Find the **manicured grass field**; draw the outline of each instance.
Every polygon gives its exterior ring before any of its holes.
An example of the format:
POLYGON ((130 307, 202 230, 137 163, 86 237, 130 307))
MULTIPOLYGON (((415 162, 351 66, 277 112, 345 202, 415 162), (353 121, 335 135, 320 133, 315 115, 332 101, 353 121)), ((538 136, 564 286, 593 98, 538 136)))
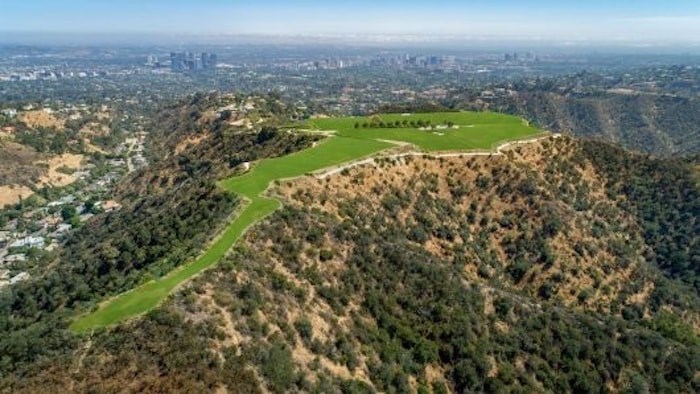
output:
POLYGON ((318 119, 308 123, 310 128, 336 131, 336 135, 321 142, 315 147, 288 156, 260 161, 246 174, 221 181, 220 186, 247 199, 248 203, 214 243, 198 259, 179 268, 159 279, 150 282, 112 299, 105 301, 97 311, 80 316, 71 325, 71 329, 77 332, 86 332, 111 325, 146 312, 154 308, 172 292, 176 287, 219 261, 244 233, 247 228, 273 212, 281 205, 279 201, 261 196, 272 181, 294 177, 368 156, 393 146, 387 140, 408 142, 426 151, 442 151, 491 149, 495 143, 537 135, 540 131, 527 125, 520 118, 492 113, 452 112, 445 113, 416 114, 409 116, 398 114, 381 116, 382 121, 389 122, 420 119, 440 126, 446 121, 452 122, 459 128, 430 131, 420 130, 416 128, 355 128, 355 122, 364 123, 368 118, 352 118, 318 119))
POLYGON ((449 151, 482 150, 492 149, 497 143, 525 138, 538 134, 540 130, 530 126, 520 118, 508 115, 495 113, 467 112, 444 112, 406 115, 398 114, 386 114, 378 117, 383 123, 407 122, 420 120, 429 121, 438 128, 434 130, 421 130, 417 127, 383 128, 361 127, 356 129, 355 124, 371 123, 369 117, 357 117, 318 119, 313 120, 308 124, 311 128, 336 131, 337 135, 355 138, 401 141, 413 144, 426 151, 449 151), (452 122, 455 128, 445 128, 445 122, 452 122))
POLYGON ((321 142, 316 147, 283 157, 261 161, 246 174, 221 181, 220 185, 229 191, 241 195, 249 200, 242 212, 233 220, 223 233, 201 257, 161 278, 150 282, 105 302, 97 311, 79 317, 69 327, 76 332, 86 332, 97 328, 104 327, 149 311, 168 296, 177 286, 220 260, 250 226, 276 210, 280 205, 279 201, 261 196, 273 180, 294 177, 313 171, 336 165, 375 153, 391 146, 389 143, 340 137, 332 137, 321 142))

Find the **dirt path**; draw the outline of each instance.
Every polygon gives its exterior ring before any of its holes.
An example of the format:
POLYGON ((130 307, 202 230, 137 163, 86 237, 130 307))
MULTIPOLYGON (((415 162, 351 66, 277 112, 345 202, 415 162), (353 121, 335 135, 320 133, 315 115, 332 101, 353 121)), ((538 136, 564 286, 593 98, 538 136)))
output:
MULTIPOLYGON (((91 336, 81 349, 77 350, 80 354, 75 364, 75 367, 73 371, 73 376, 79 376, 80 373, 84 366, 84 360, 92 346, 93 342, 91 336)), ((74 392, 75 380, 73 379, 70 381, 69 392, 74 392)))

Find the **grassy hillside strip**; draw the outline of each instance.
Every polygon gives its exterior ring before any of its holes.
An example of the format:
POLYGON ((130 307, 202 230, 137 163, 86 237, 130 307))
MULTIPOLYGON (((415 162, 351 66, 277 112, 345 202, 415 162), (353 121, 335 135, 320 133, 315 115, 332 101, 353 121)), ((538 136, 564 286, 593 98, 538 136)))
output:
POLYGON ((333 138, 320 144, 320 148, 311 149, 296 154, 263 161, 248 174, 222 182, 222 186, 230 192, 244 197, 248 200, 245 205, 214 243, 200 257, 161 279, 150 282, 108 302, 96 312, 83 316, 70 325, 73 330, 82 332, 110 325, 151 310, 179 285, 219 261, 241 236, 246 229, 274 211, 281 205, 275 200, 260 195, 271 182, 277 179, 302 175, 307 172, 334 165, 373 153, 390 146, 386 143, 333 138))
MULTIPOLYGON (((153 308, 180 284, 219 261, 240 237, 246 229, 271 213, 281 205, 276 201, 261 195, 273 181, 303 175, 310 172, 351 161, 393 146, 384 140, 407 142, 427 151, 489 149, 498 141, 511 140, 538 134, 538 130, 527 125, 521 120, 510 116, 490 113, 432 113, 402 116, 409 128, 390 130, 380 127, 384 123, 376 117, 361 119, 345 118, 313 121, 312 125, 321 129, 338 131, 336 135, 308 150, 279 158, 263 160, 255 165, 250 172, 221 182, 224 189, 246 198, 248 203, 204 254, 181 269, 107 302, 97 311, 80 317, 70 326, 73 330, 83 332, 102 327, 136 316, 153 308), (437 122, 438 118, 442 120, 442 126, 431 127, 425 122, 437 122), (409 126, 413 123, 422 125, 423 130, 409 126), (360 129, 359 122, 369 124, 364 129, 360 129)), ((399 119, 394 115, 385 115, 384 120, 394 126, 399 119)))
MULTIPOLYGON (((215 121, 205 122, 186 113, 182 119, 166 124, 170 131, 154 131, 152 139, 185 139, 192 135, 203 136, 208 143, 190 147, 160 158, 158 162, 135 174, 120 185, 116 193, 123 206, 121 210, 95 218, 74 234, 58 255, 45 254, 41 263, 49 268, 46 275, 16 285, 0 294, 0 376, 9 371, 18 371, 37 359, 64 354, 72 349, 76 342, 66 331, 67 316, 93 308, 101 300, 129 290, 149 280, 163 276, 182 264, 196 257, 207 243, 219 232, 223 224, 240 202, 235 196, 218 187, 214 181, 222 173, 232 173, 240 162, 258 158, 283 155, 310 146, 319 136, 292 135, 270 128, 260 132, 237 133, 236 128, 215 121), (200 129, 190 131, 186 125, 190 122, 197 124, 200 129)), ((201 105, 211 106, 216 103, 207 102, 201 105)))

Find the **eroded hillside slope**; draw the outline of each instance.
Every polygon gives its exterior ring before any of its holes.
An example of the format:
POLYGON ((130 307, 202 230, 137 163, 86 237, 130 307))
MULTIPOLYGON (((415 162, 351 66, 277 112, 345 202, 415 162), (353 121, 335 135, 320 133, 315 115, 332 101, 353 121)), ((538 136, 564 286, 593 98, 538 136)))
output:
POLYGON ((474 392, 478 391, 555 392, 695 392, 699 391, 698 296, 693 268, 696 245, 697 186, 693 165, 634 156, 603 144, 560 138, 518 147, 501 156, 387 159, 374 166, 359 166, 323 179, 308 177, 281 184, 273 191, 286 199, 287 207, 250 231, 225 262, 202 275, 145 318, 92 336, 90 343, 64 362, 51 362, 25 379, 13 381, 15 388, 29 390, 49 385, 77 390, 126 391, 226 390, 230 392, 283 391, 356 392, 474 392))

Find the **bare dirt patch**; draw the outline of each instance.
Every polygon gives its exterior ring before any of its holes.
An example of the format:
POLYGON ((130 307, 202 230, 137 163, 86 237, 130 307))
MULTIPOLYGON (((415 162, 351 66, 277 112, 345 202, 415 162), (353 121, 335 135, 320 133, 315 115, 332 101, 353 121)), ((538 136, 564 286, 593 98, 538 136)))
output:
POLYGON ((33 194, 32 190, 25 186, 15 185, 7 185, 5 186, 0 186, 0 208, 5 206, 19 203, 21 199, 25 199, 33 194))
POLYGON ((73 154, 64 154, 52 158, 47 161, 40 163, 48 166, 48 172, 39 181, 39 186, 51 185, 59 187, 68 185, 75 182, 76 178, 72 175, 66 174, 59 171, 62 168, 68 168, 73 170, 77 170, 80 168, 85 157, 83 155, 73 154))
POLYGON ((200 144, 208 138, 208 134, 197 134, 199 135, 194 135, 187 138, 180 142, 175 148, 175 156, 191 148, 200 144))
POLYGON ((55 128, 58 130, 62 130, 64 127, 64 121, 59 119, 54 115, 43 110, 35 110, 31 111, 23 112, 20 116, 20 120, 26 124, 30 127, 34 128, 39 127, 55 128))
POLYGON ((43 169, 35 165, 35 162, 43 159, 44 155, 38 153, 32 149, 22 145, 7 141, 0 143, 0 185, 12 185, 14 184, 28 186, 32 186, 37 179, 44 173, 43 169))
POLYGON ((85 138, 83 140, 86 152, 96 153, 107 154, 107 152, 103 149, 91 143, 89 139, 85 138))
POLYGON ((97 135, 106 135, 109 131, 109 126, 95 122, 91 122, 86 124, 80 129, 80 133, 84 135, 96 136, 97 135))

